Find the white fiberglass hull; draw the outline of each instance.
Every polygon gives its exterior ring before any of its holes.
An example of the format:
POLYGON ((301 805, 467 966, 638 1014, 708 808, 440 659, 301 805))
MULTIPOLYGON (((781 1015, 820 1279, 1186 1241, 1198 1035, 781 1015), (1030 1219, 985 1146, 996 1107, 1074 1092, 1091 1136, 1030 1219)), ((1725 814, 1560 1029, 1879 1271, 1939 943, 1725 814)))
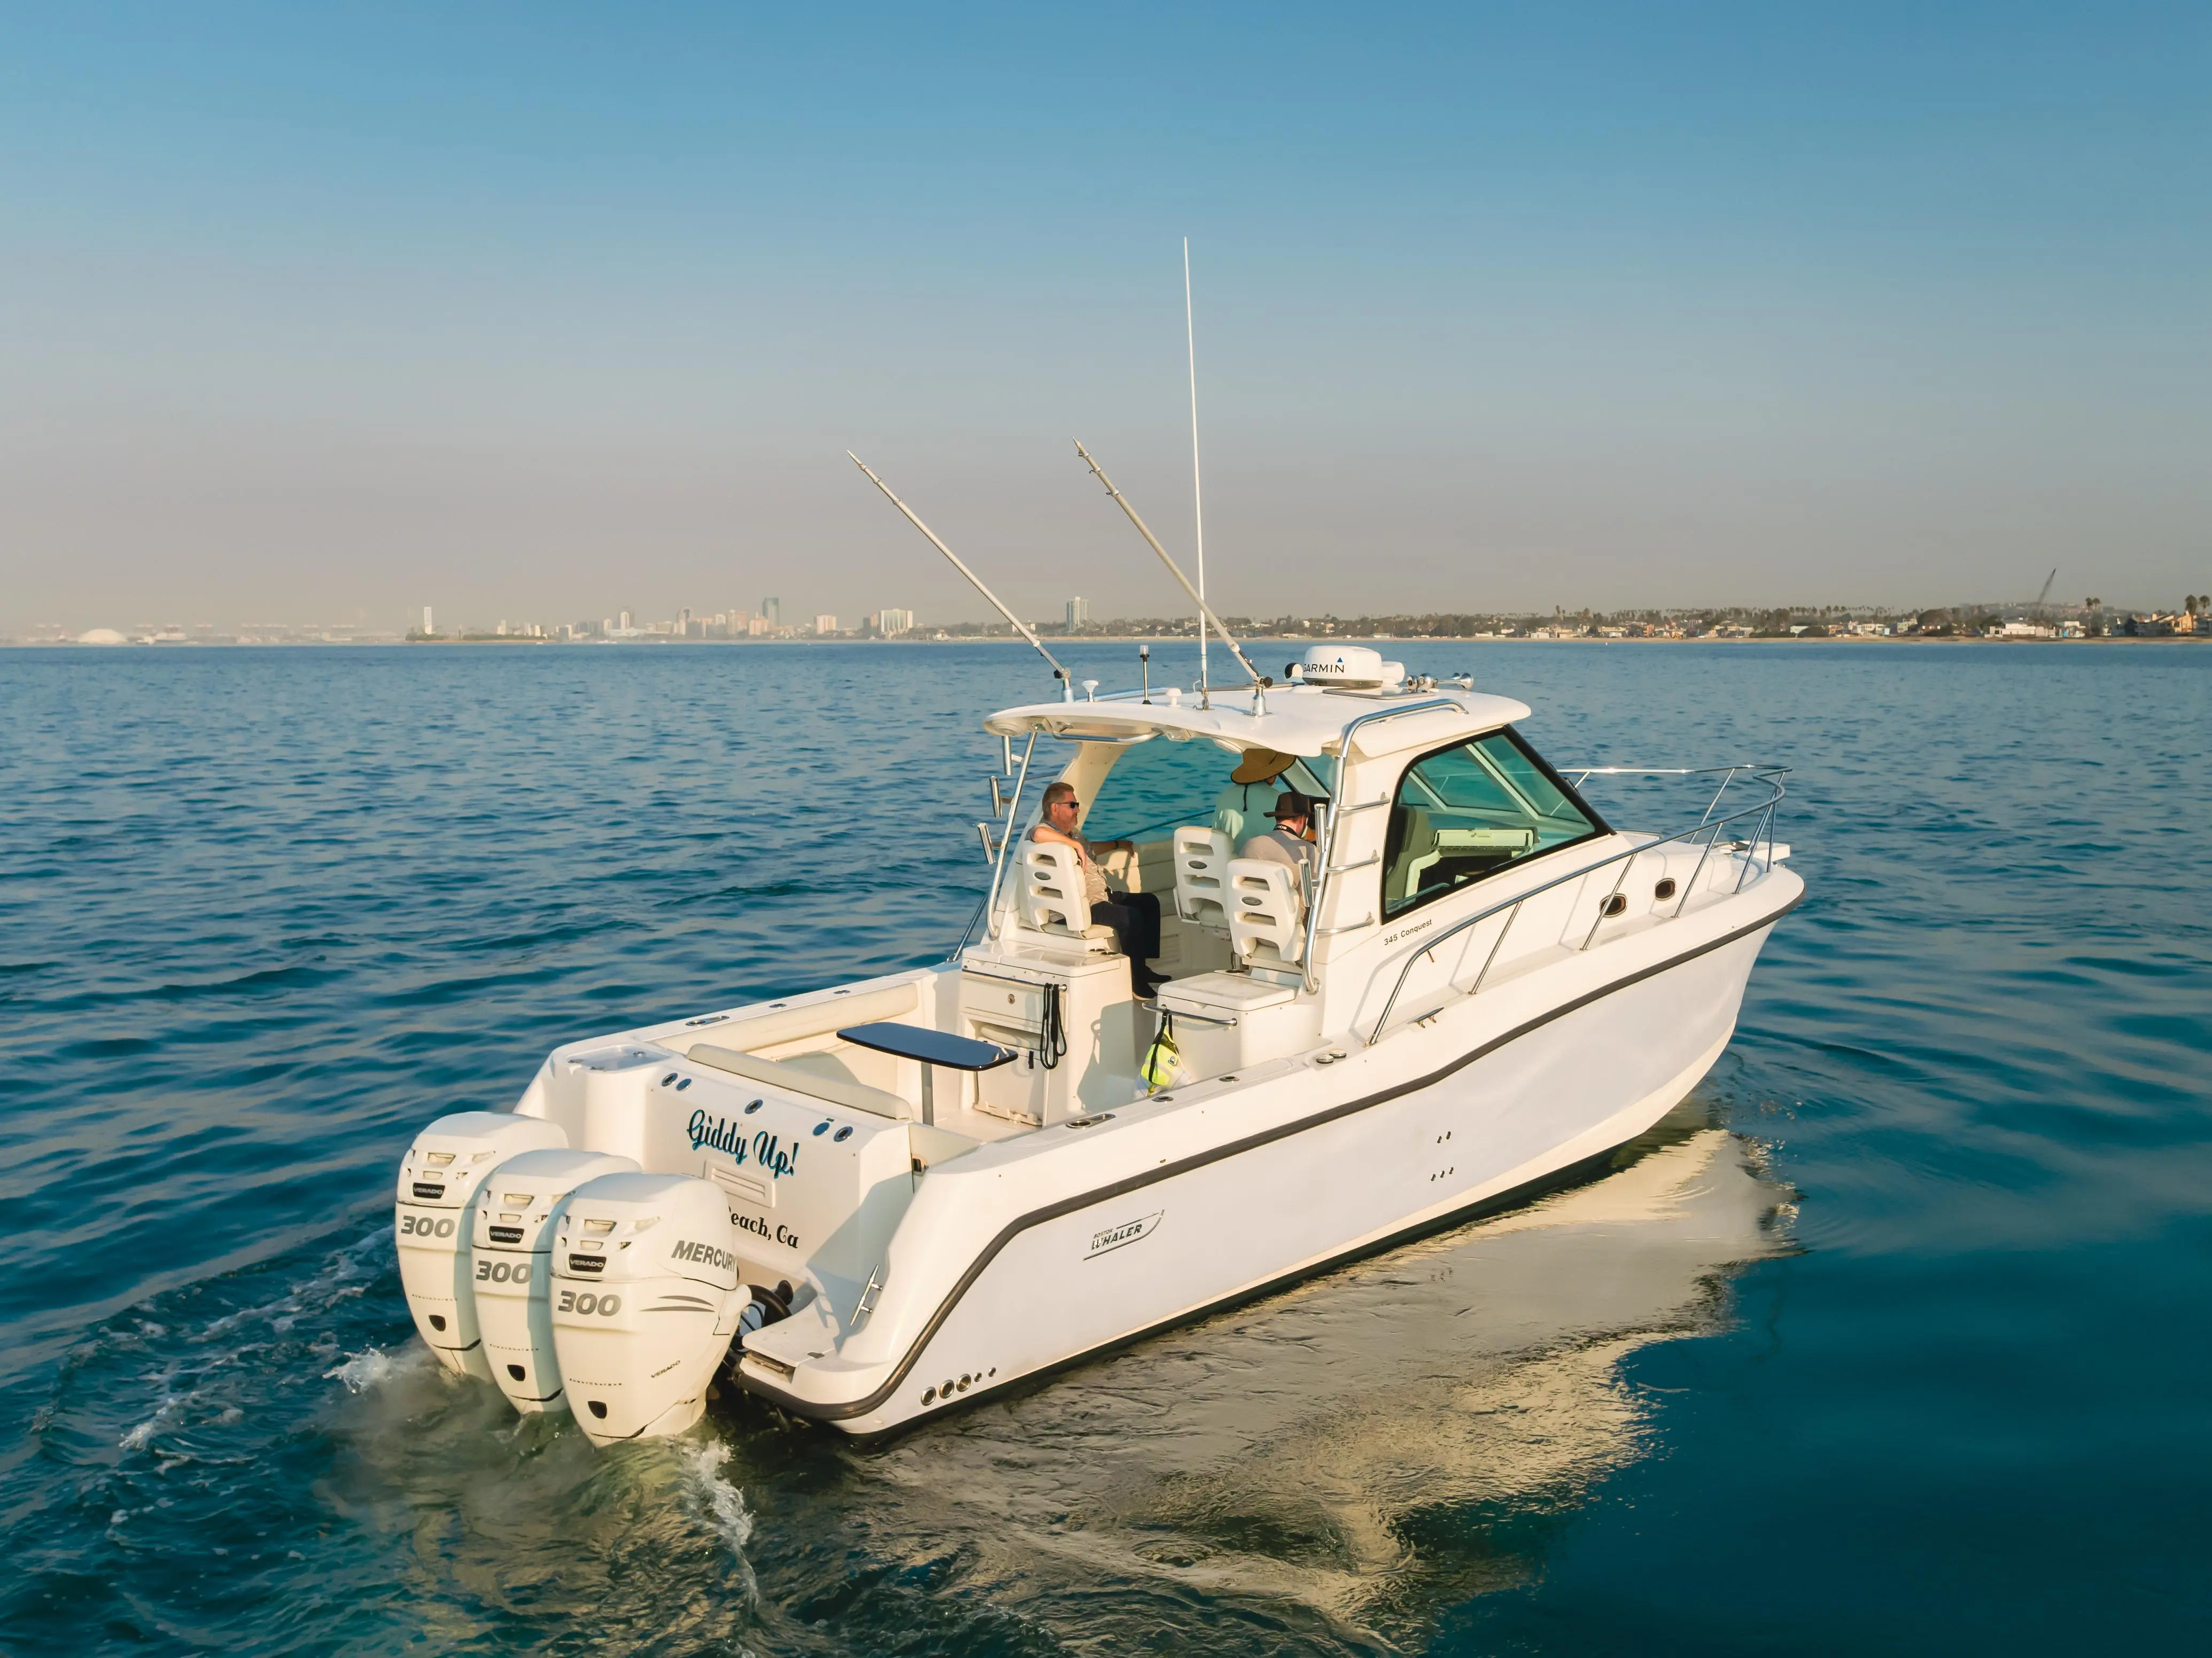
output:
POLYGON ((862 1435, 881 1432, 1413 1235, 1513 1200, 1636 1138, 1680 1102, 1727 1048, 1750 971, 1768 931, 1803 890, 1795 877, 1776 869, 1753 895, 1468 997, 1370 1048, 1356 1042, 1164 1095, 1096 1120, 1042 1131, 1065 1145, 988 1147, 930 1172, 919 1184, 866 1313, 820 1304, 775 1331, 789 1364, 750 1342, 738 1382, 792 1412, 862 1435))

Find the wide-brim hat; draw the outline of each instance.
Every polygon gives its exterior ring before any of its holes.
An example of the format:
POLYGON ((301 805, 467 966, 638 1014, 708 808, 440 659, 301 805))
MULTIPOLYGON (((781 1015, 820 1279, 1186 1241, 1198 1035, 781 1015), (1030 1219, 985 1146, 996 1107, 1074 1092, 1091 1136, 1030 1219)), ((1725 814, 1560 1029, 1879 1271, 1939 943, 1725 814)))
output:
POLYGON ((1246 785, 1271 780, 1288 769, 1295 762, 1295 756, 1261 748, 1246 750, 1231 774, 1231 783, 1246 785))
POLYGON ((1279 821, 1289 818, 1309 817, 1312 816, 1313 802, 1307 796, 1295 790, 1286 790, 1279 798, 1269 815, 1279 821))

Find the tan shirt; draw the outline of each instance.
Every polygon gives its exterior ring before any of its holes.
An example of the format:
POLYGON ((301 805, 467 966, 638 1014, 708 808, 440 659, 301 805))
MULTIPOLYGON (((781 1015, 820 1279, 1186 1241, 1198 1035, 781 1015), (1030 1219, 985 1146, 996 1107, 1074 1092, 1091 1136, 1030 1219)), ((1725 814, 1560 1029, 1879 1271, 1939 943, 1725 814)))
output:
POLYGON ((1301 872, 1306 890, 1310 891, 1316 872, 1318 849, 1315 844, 1278 827, 1263 835, 1254 836, 1243 847, 1243 856, 1281 863, 1301 872))

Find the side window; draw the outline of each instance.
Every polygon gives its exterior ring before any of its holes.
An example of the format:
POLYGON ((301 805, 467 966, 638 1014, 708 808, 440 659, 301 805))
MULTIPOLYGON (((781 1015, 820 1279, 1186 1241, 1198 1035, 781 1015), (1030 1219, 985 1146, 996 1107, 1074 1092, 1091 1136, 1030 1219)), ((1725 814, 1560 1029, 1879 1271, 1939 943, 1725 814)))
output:
POLYGON ((1510 733, 1501 732, 1426 755, 1405 773, 1392 807, 1383 853, 1383 914, 1392 916, 1482 878, 1520 859, 1603 834, 1600 821, 1510 733))

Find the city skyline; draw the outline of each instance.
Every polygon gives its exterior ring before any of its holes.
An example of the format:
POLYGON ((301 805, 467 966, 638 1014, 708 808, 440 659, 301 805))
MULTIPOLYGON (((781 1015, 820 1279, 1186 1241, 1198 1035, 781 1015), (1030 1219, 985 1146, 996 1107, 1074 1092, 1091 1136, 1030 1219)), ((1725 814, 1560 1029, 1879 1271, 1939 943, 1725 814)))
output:
MULTIPOLYGON (((1681 606, 1605 610, 1553 606, 1551 612, 1421 612, 1340 617, 1332 612, 1256 618, 1233 613, 1224 618, 1238 638, 1384 639, 1935 637, 2078 638, 2197 636, 2201 621, 2212 637, 2212 592, 2185 594, 2171 607, 2123 605, 2094 595, 2078 602, 2051 597, 2048 580, 2035 599, 1896 608, 1874 605, 1681 606)), ((833 613, 817 613, 805 624, 782 625, 771 612, 694 610, 690 606, 657 621, 625 607, 597 620, 435 623, 436 606, 425 604, 404 632, 340 623, 213 624, 137 623, 129 630, 102 627, 76 633, 52 623, 25 635, 0 636, 0 645, 137 645, 391 642, 730 643, 834 640, 1020 641, 1014 627, 996 617, 921 622, 905 607, 884 607, 848 625, 833 613)), ((1196 644, 1200 630, 1195 616, 1091 618, 1085 598, 1070 598, 1060 623, 1030 618, 1032 631, 1059 639, 1180 641, 1196 644)))

